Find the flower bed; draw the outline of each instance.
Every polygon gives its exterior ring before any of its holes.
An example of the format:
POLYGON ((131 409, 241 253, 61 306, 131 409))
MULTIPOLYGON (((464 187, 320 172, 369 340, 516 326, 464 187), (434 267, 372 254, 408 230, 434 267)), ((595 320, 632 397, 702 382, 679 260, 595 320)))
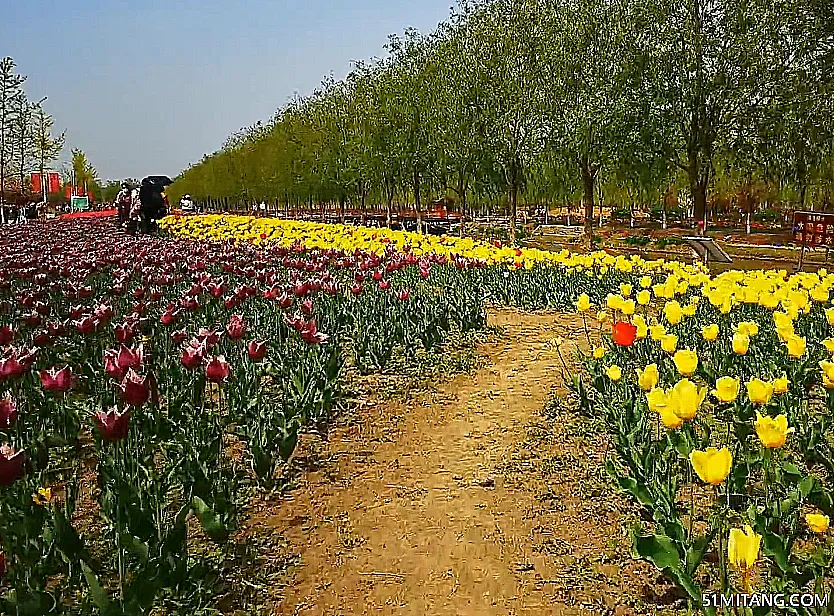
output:
POLYGON ((255 484, 270 488, 276 467, 291 456, 303 426, 325 423, 339 401, 346 368, 367 372, 385 369, 396 354, 413 355, 439 346, 449 333, 485 327, 484 300, 528 308, 558 308, 597 313, 584 333, 600 344, 573 382, 586 413, 605 414, 616 452, 607 469, 645 511, 648 525, 633 532, 634 549, 678 584, 696 607, 705 589, 747 588, 804 589, 823 584, 832 564, 830 539, 823 537, 832 508, 832 327, 834 312, 828 300, 834 277, 825 272, 788 276, 786 272, 731 272, 712 278, 700 267, 597 253, 578 255, 504 247, 500 244, 366 228, 242 217, 168 217, 160 224, 172 237, 131 237, 116 230, 112 220, 85 219, 15 227, 0 239, 0 570, 3 611, 27 613, 68 611, 143 614, 165 596, 177 596, 202 583, 207 574, 189 555, 187 518, 196 515, 204 537, 223 545, 239 519, 246 490, 255 484))

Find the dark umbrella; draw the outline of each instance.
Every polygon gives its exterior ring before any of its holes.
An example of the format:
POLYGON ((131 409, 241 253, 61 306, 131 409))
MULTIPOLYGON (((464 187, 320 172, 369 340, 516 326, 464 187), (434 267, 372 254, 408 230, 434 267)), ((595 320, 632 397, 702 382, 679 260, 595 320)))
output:
POLYGON ((144 184, 152 184, 157 186, 166 187, 172 184, 174 182, 167 176, 157 175, 155 176, 149 176, 143 179, 142 182, 144 184))

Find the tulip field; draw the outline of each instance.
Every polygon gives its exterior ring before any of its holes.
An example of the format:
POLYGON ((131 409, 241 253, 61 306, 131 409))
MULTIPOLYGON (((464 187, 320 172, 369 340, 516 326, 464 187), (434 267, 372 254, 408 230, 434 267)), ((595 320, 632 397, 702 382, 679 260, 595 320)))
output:
POLYGON ((683 602, 700 611, 702 593, 722 591, 824 591, 831 588, 834 542, 827 525, 834 512, 834 307, 829 303, 834 274, 773 271, 729 272, 713 277, 703 267, 597 253, 548 252, 479 241, 337 225, 212 215, 165 218, 160 236, 130 236, 105 219, 55 221, 16 227, 0 236, 0 598, 0 612, 11 614, 148 614, 163 601, 186 593, 209 574, 191 554, 195 540, 225 545, 242 522, 252 490, 274 490, 277 468, 289 460, 305 430, 324 429, 342 404, 348 375, 385 371, 397 357, 413 357, 441 346, 451 333, 485 329, 488 305, 580 312, 586 327, 574 333, 594 350, 577 358, 584 369, 571 383, 584 414, 604 418, 611 445, 606 465, 613 482, 641 509, 643 523, 630 534, 634 557, 648 560, 679 588, 683 602))

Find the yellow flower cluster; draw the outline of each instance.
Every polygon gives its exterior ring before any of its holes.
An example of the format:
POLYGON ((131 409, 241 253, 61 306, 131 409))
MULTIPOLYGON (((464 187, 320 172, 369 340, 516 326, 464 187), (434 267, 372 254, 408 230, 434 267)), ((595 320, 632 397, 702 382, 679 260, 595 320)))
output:
MULTIPOLYGON (((267 244, 289 247, 297 243, 309 249, 332 249, 352 252, 357 249, 381 255, 389 245, 401 250, 408 249, 418 257, 433 254, 449 257, 453 255, 482 261, 488 264, 506 264, 513 267, 530 269, 539 264, 554 264, 581 271, 594 268, 602 274, 612 271, 647 274, 653 272, 674 274, 671 290, 680 288, 681 280, 701 280, 700 276, 706 276, 700 266, 692 266, 673 261, 647 261, 637 256, 613 256, 601 251, 588 254, 575 254, 565 250, 556 252, 530 248, 513 248, 470 238, 426 235, 390 229, 241 216, 213 215, 197 216, 169 216, 159 221, 160 227, 183 239, 249 242, 256 245, 267 244)), ((642 280, 648 288, 652 283, 652 277, 645 275, 642 280)))

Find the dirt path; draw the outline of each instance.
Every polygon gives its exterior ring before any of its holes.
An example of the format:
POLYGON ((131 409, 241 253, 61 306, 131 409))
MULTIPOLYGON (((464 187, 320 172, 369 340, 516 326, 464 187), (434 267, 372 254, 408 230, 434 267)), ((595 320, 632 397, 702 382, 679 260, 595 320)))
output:
POLYGON ((639 604, 640 585, 652 576, 628 559, 622 524, 628 513, 607 490, 600 461, 604 445, 600 434, 585 434, 572 419, 540 415, 563 372, 553 341, 558 335, 576 337, 576 316, 537 315, 505 311, 490 316, 491 323, 506 328, 501 340, 478 349, 487 363, 474 374, 460 375, 409 403, 377 404, 363 409, 360 422, 335 431, 323 455, 333 462, 305 473, 301 485, 264 509, 251 531, 280 533, 300 559, 291 584, 281 590, 273 613, 287 615, 419 614, 492 615, 632 613, 624 604, 639 604))

